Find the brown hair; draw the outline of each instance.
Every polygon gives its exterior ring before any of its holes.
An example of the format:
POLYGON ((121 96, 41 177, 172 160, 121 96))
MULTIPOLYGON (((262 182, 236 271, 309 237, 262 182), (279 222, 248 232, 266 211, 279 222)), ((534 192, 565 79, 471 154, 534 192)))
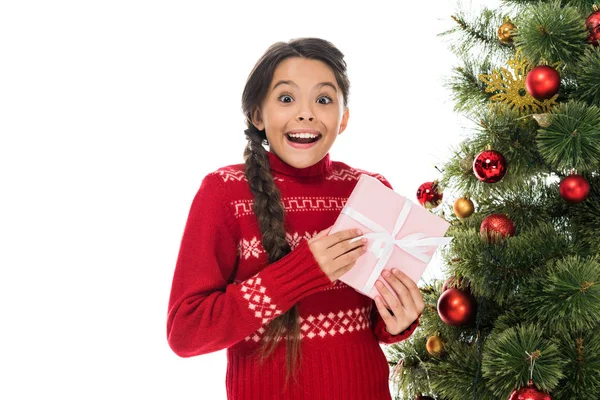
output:
MULTIPOLYGON (((347 76, 344 55, 330 42, 317 38, 299 38, 284 42, 279 42, 272 44, 258 61, 249 75, 242 96, 242 110, 246 118, 247 128, 245 132, 248 142, 244 152, 245 173, 254 197, 253 210, 257 218, 262 236, 262 244, 268 256, 268 264, 273 263, 292 251, 286 239, 286 234, 284 226, 284 210, 279 190, 274 182, 267 154, 262 144, 268 144, 265 130, 259 131, 252 122, 252 112, 261 111, 260 107, 267 94, 276 68, 281 61, 291 57, 319 60, 325 63, 333 70, 337 83, 343 93, 345 109, 347 106, 350 84, 347 76)), ((300 349, 298 310, 295 304, 291 309, 269 322, 265 328, 265 339, 260 348, 260 364, 270 355, 287 332, 286 381, 287 386, 291 370, 296 381, 296 367, 299 363, 300 349)))

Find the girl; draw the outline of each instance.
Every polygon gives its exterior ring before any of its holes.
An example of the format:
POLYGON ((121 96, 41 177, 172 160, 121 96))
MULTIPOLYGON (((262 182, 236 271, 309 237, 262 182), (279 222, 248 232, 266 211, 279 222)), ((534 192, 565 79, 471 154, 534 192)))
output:
POLYGON ((327 235, 362 172, 375 177, 391 188, 384 176, 357 169, 330 159, 329 151, 336 139, 346 128, 349 116, 348 103, 349 86, 343 54, 328 41, 313 37, 274 43, 260 59, 249 76, 242 97, 242 106, 248 128, 245 132, 248 142, 244 155, 245 164, 225 166, 205 176, 193 201, 185 227, 174 273, 168 310, 167 333, 169 346, 180 357, 189 357, 227 349, 226 387, 228 399, 245 400, 303 399, 390 400, 389 365, 379 343, 391 344, 406 339, 414 332, 424 305, 419 289, 410 278, 402 274, 382 274, 395 291, 400 303, 383 285, 376 303, 338 280, 366 250, 365 240, 349 242, 362 234, 351 229, 327 235), (294 379, 293 386, 287 385, 291 374, 294 379))

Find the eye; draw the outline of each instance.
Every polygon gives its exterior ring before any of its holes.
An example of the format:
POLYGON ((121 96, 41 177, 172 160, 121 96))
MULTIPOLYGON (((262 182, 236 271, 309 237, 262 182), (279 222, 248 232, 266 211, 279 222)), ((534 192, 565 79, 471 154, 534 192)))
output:
MULTIPOLYGON (((291 98, 291 96, 287 94, 285 94, 281 95, 278 99, 281 99, 285 97, 291 98)), ((287 103, 285 100, 284 103, 287 103)))
POLYGON ((323 104, 329 104, 333 102, 331 98, 329 96, 325 95, 321 97, 320 96, 320 100, 321 98, 325 98, 329 100, 327 103, 320 103, 323 104))

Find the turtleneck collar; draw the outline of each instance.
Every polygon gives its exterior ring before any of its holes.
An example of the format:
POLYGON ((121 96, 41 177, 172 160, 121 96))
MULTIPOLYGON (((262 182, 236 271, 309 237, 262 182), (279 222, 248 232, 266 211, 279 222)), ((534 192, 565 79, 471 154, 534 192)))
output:
POLYGON ((316 177, 329 175, 332 170, 333 165, 330 159, 330 154, 328 153, 319 161, 314 165, 304 168, 297 168, 290 165, 285 162, 276 155, 270 151, 267 151, 270 166, 273 171, 290 176, 301 177, 316 177))

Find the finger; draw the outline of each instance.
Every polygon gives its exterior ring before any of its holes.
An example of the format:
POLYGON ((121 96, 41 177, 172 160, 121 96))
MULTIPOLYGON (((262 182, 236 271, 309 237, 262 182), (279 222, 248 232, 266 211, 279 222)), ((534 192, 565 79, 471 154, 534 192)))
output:
POLYGON ((379 292, 389 307, 392 312, 396 315, 398 311, 402 308, 402 305, 384 284, 378 279, 375 284, 376 287, 379 292))
POLYGON ((332 247, 343 241, 347 241, 360 235, 359 231, 355 229, 348 229, 346 230, 340 231, 328 236, 323 240, 328 248, 332 247))
POLYGON ((381 296, 375 296, 375 303, 379 313, 382 319, 386 324, 387 325, 389 325, 393 324, 394 320, 394 315, 393 317, 383 303, 381 296))
POLYGON ((333 225, 328 228, 324 230, 323 230, 309 240, 309 244, 316 240, 320 238, 328 235, 333 225))
POLYGON ((336 270, 342 270, 341 274, 343 274, 353 267, 358 259, 358 258, 367 252, 366 246, 360 246, 347 253, 344 254, 338 257, 333 261, 336 263, 336 270))
POLYGON ((424 303, 421 292, 419 288, 415 282, 407 275, 398 269, 394 268, 393 267, 392 272, 404 285, 408 290, 415 305, 416 309, 422 311, 424 308, 424 303))
POLYGON ((382 273, 384 279, 388 282, 399 298, 403 307, 408 311, 415 312, 416 308, 415 302, 409 290, 402 281, 388 270, 384 270, 382 273))

